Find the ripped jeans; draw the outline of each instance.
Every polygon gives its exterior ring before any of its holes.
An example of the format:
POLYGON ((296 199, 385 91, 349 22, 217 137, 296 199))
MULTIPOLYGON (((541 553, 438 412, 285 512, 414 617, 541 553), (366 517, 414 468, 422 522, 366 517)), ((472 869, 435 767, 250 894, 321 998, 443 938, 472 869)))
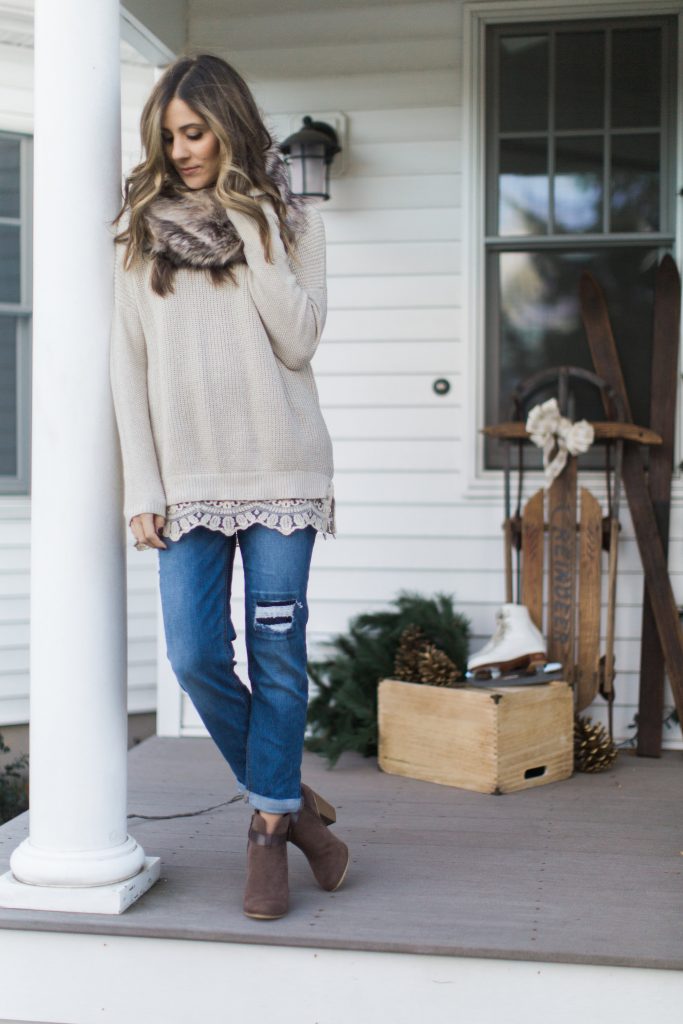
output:
POLYGON ((301 768, 308 696, 306 625, 308 620, 307 589, 311 557, 317 531, 311 525, 286 535, 257 523, 231 536, 199 526, 174 541, 164 537, 167 548, 158 550, 160 591, 168 658, 181 687, 189 695, 206 728, 235 775, 239 788, 253 808, 279 814, 297 810, 301 807, 301 768), (234 630, 230 609, 233 566, 237 542, 240 546, 245 578, 245 629, 250 690, 235 673, 234 630))

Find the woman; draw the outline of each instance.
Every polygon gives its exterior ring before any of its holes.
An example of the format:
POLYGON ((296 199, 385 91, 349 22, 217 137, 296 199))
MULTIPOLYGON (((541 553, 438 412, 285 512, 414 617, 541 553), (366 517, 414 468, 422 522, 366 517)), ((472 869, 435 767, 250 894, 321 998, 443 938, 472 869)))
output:
POLYGON ((276 918, 288 911, 287 839, 303 849, 322 888, 333 890, 342 885, 349 863, 348 847, 326 827, 335 820, 334 809, 300 780, 308 685, 306 666, 307 587, 313 544, 318 533, 334 535, 333 455, 310 363, 318 345, 326 313, 325 240, 320 214, 288 189, 286 171, 243 78, 221 58, 205 55, 176 60, 157 82, 142 113, 141 130, 145 158, 127 178, 117 250, 111 356, 111 378, 124 467, 126 517, 139 549, 158 548, 161 599, 168 655, 181 687, 187 692, 254 810, 249 831, 244 912, 252 918, 276 918), (235 544, 239 543, 244 568, 249 690, 235 673, 230 597, 235 544))

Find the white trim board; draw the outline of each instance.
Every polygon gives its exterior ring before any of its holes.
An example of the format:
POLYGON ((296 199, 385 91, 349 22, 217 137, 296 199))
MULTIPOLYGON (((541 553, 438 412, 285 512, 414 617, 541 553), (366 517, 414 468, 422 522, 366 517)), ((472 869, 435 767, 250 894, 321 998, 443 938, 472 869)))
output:
MULTIPOLYGON (((677 109, 683 109, 683 0, 649 0, 645 9, 642 0, 574 0, 570 4, 558 0, 466 0, 463 10, 463 229, 463 267, 463 337, 468 338, 465 373, 468 394, 472 403, 466 414, 477 441, 464 446, 462 499, 500 501, 503 492, 502 475, 500 470, 483 470, 483 438, 479 432, 484 423, 484 377, 485 373, 484 294, 485 280, 484 251, 485 121, 484 97, 485 67, 485 32, 488 25, 499 23, 565 21, 569 19, 677 15, 679 25, 677 109)), ((680 267, 683 252, 681 242, 683 212, 679 204, 676 220, 675 257, 680 267)), ((681 181, 683 169, 683 132, 678 131, 675 181, 681 181)), ((676 466, 683 451, 683 421, 679 388, 676 466)), ((672 502, 683 503, 683 478, 677 469, 673 482, 672 502)))
POLYGON ((501 22, 554 20, 591 17, 652 16, 667 14, 680 14, 683 10, 682 0, 648 0, 646 5, 640 0, 573 0, 567 3, 562 0, 466 0, 463 6, 465 21, 469 20, 472 16, 480 18, 488 23, 501 22))
POLYGON ((121 38, 129 44, 152 64, 158 66, 163 66, 175 60, 175 53, 155 35, 144 24, 122 5, 120 9, 120 26, 121 38))
POLYGON ((321 1021, 325 1024, 369 1024, 390 1019, 393 1024, 413 1024, 428 1012, 430 1024, 449 1024, 461 1020, 479 1024, 546 1024, 551 1006, 554 1024, 573 1024, 590 1010, 590 1020, 617 1019, 627 1024, 650 1018, 660 1024, 678 1024, 683 996, 683 973, 676 971, 490 959, 294 947, 258 943, 258 921, 253 927, 255 943, 232 943, 6 929, 0 931, 0 961, 4 965, 0 1012, 17 1021, 49 1021, 53 1024, 89 1024, 96 1019, 102 1022, 144 1021, 148 1024, 184 1024, 191 1019, 211 1024, 229 1024, 271 1013, 273 992, 295 992, 297 997, 280 999, 277 1013, 281 1024, 321 1021), (78 964, 78 984, 74 986, 74 964, 78 964), (191 978, 201 978, 201 984, 187 984, 191 978))
POLYGON ((31 509, 31 500, 30 495, 14 495, 6 494, 0 496, 0 523, 4 520, 13 520, 26 521, 30 519, 31 509))

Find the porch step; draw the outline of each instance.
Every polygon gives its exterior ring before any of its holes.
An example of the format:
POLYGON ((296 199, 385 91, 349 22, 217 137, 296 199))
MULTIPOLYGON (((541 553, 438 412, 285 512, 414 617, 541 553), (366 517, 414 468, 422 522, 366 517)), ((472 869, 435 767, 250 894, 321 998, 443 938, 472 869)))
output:
MULTIPOLYGON (((259 977, 272 946, 305 988, 314 977, 320 1013, 309 1020, 359 1022, 370 1017, 340 1016, 329 1000, 353 1001, 356 982, 367 995, 371 974, 385 964, 398 1002, 403 977, 413 976, 424 998, 446 992, 459 1007, 467 976, 481 979, 483 1005, 516 979, 538 979, 538 992, 551 977, 555 994, 579 982, 582 1005, 590 1005, 590 977, 598 967, 611 995, 631 992, 631 979, 643 977, 643 993, 659 977, 658 1024, 669 1020, 664 994, 683 982, 683 822, 683 757, 668 751, 661 760, 641 759, 623 751, 613 769, 601 775, 576 775, 565 781, 503 796, 492 796, 381 773, 373 760, 346 754, 331 772, 317 756, 305 754, 304 778, 338 808, 336 830, 349 844, 353 855, 347 882, 336 894, 317 889, 304 857, 293 847, 290 853, 291 913, 271 923, 248 920, 241 912, 249 807, 242 801, 228 803, 236 793, 235 782, 209 739, 151 738, 129 752, 130 813, 129 830, 151 856, 161 856, 161 880, 121 916, 0 909, 0 937, 3 949, 22 948, 29 938, 81 949, 109 950, 128 942, 129 955, 148 948, 142 962, 164 964, 152 978, 175 992, 175 962, 191 997, 199 1000, 207 971, 182 967, 174 958, 191 947, 224 964, 242 964, 259 977), (343 993, 328 997, 324 987, 343 968, 343 993)), ((0 873, 6 870, 10 853, 27 832, 26 814, 0 828, 0 873)), ((533 1006, 527 1005, 524 1024, 534 1023, 533 1006)), ((2 989, 0 1013, 11 1019, 2 989)), ((672 1004, 680 1014, 680 991, 672 1004)))

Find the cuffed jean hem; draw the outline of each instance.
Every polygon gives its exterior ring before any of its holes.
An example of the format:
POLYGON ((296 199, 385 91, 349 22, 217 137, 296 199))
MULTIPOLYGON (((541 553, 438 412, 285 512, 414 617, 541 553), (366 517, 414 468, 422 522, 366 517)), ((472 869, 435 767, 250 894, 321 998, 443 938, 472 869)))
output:
POLYGON ((268 798, 249 791, 243 785, 238 782, 238 788, 243 797, 243 799, 256 809, 269 813, 278 814, 282 814, 299 811, 303 805, 303 798, 281 799, 268 798))

